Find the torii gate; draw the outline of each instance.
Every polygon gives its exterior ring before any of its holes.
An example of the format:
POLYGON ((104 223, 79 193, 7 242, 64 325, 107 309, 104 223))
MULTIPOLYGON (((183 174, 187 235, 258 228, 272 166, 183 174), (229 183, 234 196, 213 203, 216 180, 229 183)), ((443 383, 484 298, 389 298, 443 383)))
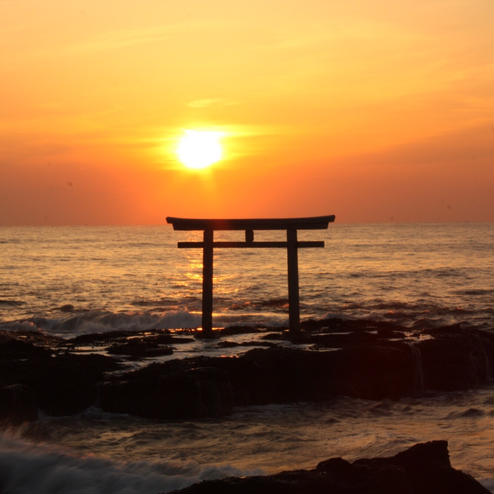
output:
POLYGON ((178 242, 178 248, 203 248, 203 280, 202 303, 202 332, 206 336, 212 335, 213 283, 213 248, 287 248, 288 274, 289 309, 289 326, 292 334, 298 333, 300 326, 298 264, 298 248, 309 248, 324 247, 324 241, 297 241, 297 229, 327 229, 329 222, 334 222, 335 215, 299 218, 227 219, 190 219, 171 217, 167 217, 166 221, 173 225, 174 230, 189 231, 203 231, 203 242, 178 242), (263 242, 254 240, 254 230, 286 230, 287 236, 286 242, 275 241, 263 242), (214 241, 214 230, 245 230, 245 241, 214 241))

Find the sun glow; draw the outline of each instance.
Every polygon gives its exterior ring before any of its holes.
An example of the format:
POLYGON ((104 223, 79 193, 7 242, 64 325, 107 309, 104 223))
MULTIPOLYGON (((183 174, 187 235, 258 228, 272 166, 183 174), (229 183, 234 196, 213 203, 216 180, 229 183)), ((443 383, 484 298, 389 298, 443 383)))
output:
POLYGON ((203 169, 215 163, 221 159, 223 153, 220 140, 222 135, 220 132, 200 130, 185 130, 184 135, 180 138, 176 152, 181 163, 188 168, 193 169, 203 169))

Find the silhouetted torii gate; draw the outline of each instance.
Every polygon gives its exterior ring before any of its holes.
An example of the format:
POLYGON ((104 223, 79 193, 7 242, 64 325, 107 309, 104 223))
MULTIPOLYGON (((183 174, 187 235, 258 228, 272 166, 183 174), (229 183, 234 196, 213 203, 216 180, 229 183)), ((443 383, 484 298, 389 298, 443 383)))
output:
POLYGON ((203 231, 203 242, 178 242, 178 248, 203 248, 203 281, 202 304, 202 330, 205 335, 212 335, 212 319, 213 297, 212 293, 213 267, 213 248, 287 248, 288 274, 289 308, 289 326, 292 333, 298 332, 300 327, 299 301, 298 262, 298 248, 307 248, 324 247, 324 241, 297 241, 297 229, 327 229, 329 222, 334 222, 335 215, 301 218, 249 219, 190 219, 171 217, 167 217, 166 221, 173 225, 174 230, 189 231, 203 231), (287 236, 287 242, 275 241, 254 241, 254 230, 286 230, 287 236), (233 241, 214 241, 214 230, 245 230, 245 242, 233 241))

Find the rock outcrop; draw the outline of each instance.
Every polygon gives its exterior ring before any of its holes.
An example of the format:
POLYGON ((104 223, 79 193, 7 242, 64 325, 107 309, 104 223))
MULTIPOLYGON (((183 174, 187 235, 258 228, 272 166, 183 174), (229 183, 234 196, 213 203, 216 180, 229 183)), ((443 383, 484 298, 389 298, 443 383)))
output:
POLYGON ((446 441, 433 441, 428 443, 418 444, 403 452, 388 458, 360 459, 351 463, 341 458, 334 458, 319 463, 315 469, 288 471, 273 475, 241 478, 236 477, 219 480, 204 481, 171 494, 299 494, 436 494, 489 494, 489 491, 470 476, 451 467, 446 441))
MULTIPOLYGON (((256 348, 238 357, 211 358, 203 357, 175 360, 149 366, 144 369, 125 373, 107 380, 101 387, 101 405, 104 410, 114 412, 125 412, 153 418, 186 418, 224 415, 230 412, 233 406, 256 405, 302 401, 324 401, 340 395, 377 400, 387 398, 393 399, 420 394, 428 391, 466 390, 492 381, 492 337, 477 331, 459 332, 448 330, 433 339, 413 343, 377 335, 347 336, 351 340, 338 349, 325 349, 321 344, 321 336, 327 340, 333 335, 313 335, 318 342, 318 350, 304 350, 279 346, 264 349, 256 348)), ((305 345, 311 341, 311 334, 303 335, 305 345)))
POLYGON ((44 341, 38 334, 35 339, 36 344, 32 343, 29 338, 21 339, 25 335, 11 334, 3 332, 0 337, 0 421, 18 422, 36 418, 38 408, 51 415, 57 416, 74 414, 83 410, 95 403, 98 390, 98 384, 106 371, 118 368, 117 364, 110 358, 99 355, 76 355, 55 346, 52 337, 44 341))
POLYGON ((69 340, 32 333, 0 332, 0 420, 11 417, 13 421, 34 419, 38 408, 51 415, 66 415, 79 412, 96 403, 106 411, 128 413, 151 418, 170 419, 225 416, 236 406, 327 400, 339 395, 378 400, 386 398, 394 399, 429 392, 470 389, 492 382, 494 348, 492 335, 473 328, 451 326, 413 335, 389 323, 327 319, 306 322, 304 332, 294 337, 285 331, 270 332, 240 327, 219 334, 217 347, 246 346, 260 346, 233 357, 200 357, 156 362, 134 371, 125 371, 121 363, 172 354, 177 345, 193 342, 191 337, 181 337, 162 331, 116 332, 82 336, 69 340), (252 333, 258 340, 235 342, 220 340, 225 334, 229 337, 237 333, 252 333), (119 357, 105 356, 102 351, 119 357), (86 353, 93 348, 97 353, 86 353))

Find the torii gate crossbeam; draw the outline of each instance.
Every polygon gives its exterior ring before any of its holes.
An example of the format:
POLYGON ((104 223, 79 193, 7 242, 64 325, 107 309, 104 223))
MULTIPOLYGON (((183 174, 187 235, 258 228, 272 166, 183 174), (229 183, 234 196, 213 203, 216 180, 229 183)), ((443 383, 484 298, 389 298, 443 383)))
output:
POLYGON ((327 229, 329 222, 334 222, 335 215, 314 217, 298 218, 229 219, 197 219, 166 217, 167 222, 173 225, 174 230, 189 231, 203 231, 203 242, 178 242, 177 247, 182 248, 203 248, 203 280, 202 303, 202 329, 204 335, 212 335, 213 284, 213 249, 218 248, 287 248, 288 287, 289 297, 289 324, 292 334, 297 333, 300 329, 299 290, 298 271, 298 248, 311 248, 324 247, 324 241, 298 241, 296 232, 300 229, 327 229), (286 230, 286 242, 275 241, 269 242, 254 241, 254 230, 286 230), (245 241, 214 241, 214 230, 245 230, 245 241))

